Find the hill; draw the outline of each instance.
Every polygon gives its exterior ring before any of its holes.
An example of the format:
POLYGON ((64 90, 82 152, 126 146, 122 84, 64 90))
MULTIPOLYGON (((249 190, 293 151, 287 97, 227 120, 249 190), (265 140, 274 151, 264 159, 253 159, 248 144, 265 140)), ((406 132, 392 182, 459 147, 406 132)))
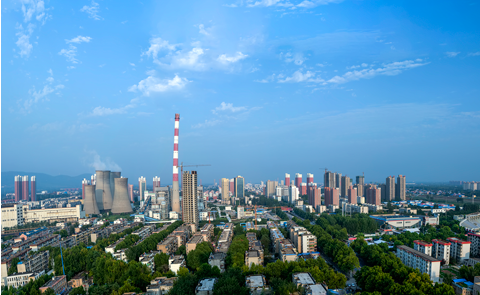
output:
POLYGON ((81 183, 84 178, 90 179, 91 174, 83 174, 76 176, 60 175, 54 176, 47 174, 41 173, 14 171, 1 172, 2 194, 14 192, 14 177, 17 175, 28 175, 29 177, 36 176, 36 188, 37 192, 40 191, 45 190, 49 191, 54 190, 59 190, 67 188, 81 188, 81 183))

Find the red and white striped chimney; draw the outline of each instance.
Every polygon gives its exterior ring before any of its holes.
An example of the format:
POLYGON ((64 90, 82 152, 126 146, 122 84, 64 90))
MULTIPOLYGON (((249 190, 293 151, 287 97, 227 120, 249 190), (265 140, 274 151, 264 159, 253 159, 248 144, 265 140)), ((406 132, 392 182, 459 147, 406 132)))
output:
POLYGON ((180 213, 179 191, 178 164, 178 146, 179 126, 180 114, 175 114, 175 122, 174 141, 173 164, 173 180, 172 187, 173 191, 172 200, 172 211, 174 211, 178 213, 180 213))

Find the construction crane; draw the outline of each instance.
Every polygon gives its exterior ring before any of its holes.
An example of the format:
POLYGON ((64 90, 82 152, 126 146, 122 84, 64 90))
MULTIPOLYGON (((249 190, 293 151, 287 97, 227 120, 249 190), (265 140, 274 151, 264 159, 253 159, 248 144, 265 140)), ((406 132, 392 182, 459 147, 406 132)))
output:
MULTIPOLYGON (((255 230, 258 230, 257 223, 257 205, 254 205, 255 219, 255 230)), ((280 208, 283 206, 275 206, 273 207, 262 207, 262 209, 274 209, 274 213, 276 214, 276 208, 280 208)), ((252 209, 247 209, 250 210, 252 209)))
POLYGON ((177 166, 177 168, 180 167, 181 171, 181 179, 183 176, 183 167, 192 167, 207 166, 211 166, 210 164, 206 164, 192 165, 183 165, 183 163, 182 161, 180 166, 177 166))

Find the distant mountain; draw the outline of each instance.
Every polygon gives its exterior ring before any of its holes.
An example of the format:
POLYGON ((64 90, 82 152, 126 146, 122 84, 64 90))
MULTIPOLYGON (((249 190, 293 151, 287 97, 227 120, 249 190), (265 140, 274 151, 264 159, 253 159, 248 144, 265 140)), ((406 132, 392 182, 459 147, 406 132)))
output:
POLYGON ((29 178, 32 176, 36 176, 36 188, 37 192, 43 190, 51 191, 52 190, 59 190, 69 188, 81 188, 82 182, 84 178, 90 179, 91 174, 84 174, 76 176, 72 176, 62 175, 54 176, 43 173, 24 172, 16 171, 9 171, 5 172, 2 172, 1 175, 2 193, 14 193, 14 177, 18 175, 24 176, 28 174, 29 178))

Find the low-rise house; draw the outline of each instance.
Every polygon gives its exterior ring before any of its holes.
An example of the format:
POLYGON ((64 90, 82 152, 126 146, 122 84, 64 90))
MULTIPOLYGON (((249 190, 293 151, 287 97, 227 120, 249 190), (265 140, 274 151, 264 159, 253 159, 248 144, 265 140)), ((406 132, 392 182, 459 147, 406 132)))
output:
POLYGON ((292 280, 294 284, 298 287, 302 287, 305 288, 309 285, 314 285, 316 284, 315 280, 310 273, 306 272, 300 272, 292 274, 292 280))
POLYGON ((226 253, 218 252, 216 253, 210 253, 209 259, 208 260, 208 264, 212 266, 217 266, 220 270, 220 271, 222 274, 225 270, 225 263, 226 253))
POLYGON ((187 242, 186 247, 186 252, 187 254, 191 251, 195 250, 197 245, 205 241, 202 235, 195 235, 187 242))
POLYGON ((55 276, 44 285, 38 289, 42 293, 44 293, 47 289, 52 288, 56 295, 57 294, 62 294, 66 291, 67 287, 67 280, 65 275, 60 275, 62 276, 55 276))
POLYGON ((186 268, 186 261, 183 255, 175 255, 169 259, 169 269, 176 274, 177 274, 181 266, 182 267, 186 268))
POLYGON ((87 273, 84 271, 81 272, 72 277, 70 281, 68 281, 67 285, 72 288, 77 288, 83 286, 87 278, 87 273))
POLYGON ((252 295, 256 295, 265 294, 269 293, 270 289, 266 283, 266 280, 264 275, 251 275, 246 277, 246 285, 248 289, 249 287, 250 293, 252 295))
POLYGON ((35 280, 39 278, 44 272, 40 273, 26 272, 28 273, 18 273, 8 276, 4 277, 2 282, 2 286, 5 286, 9 288, 12 287, 17 288, 21 287, 25 285, 32 280, 35 280))
POLYGON ((208 279, 204 279, 199 282, 195 290, 195 294, 198 295, 209 295, 213 294, 213 291, 214 285, 217 281, 219 279, 215 278, 206 278, 208 279))

